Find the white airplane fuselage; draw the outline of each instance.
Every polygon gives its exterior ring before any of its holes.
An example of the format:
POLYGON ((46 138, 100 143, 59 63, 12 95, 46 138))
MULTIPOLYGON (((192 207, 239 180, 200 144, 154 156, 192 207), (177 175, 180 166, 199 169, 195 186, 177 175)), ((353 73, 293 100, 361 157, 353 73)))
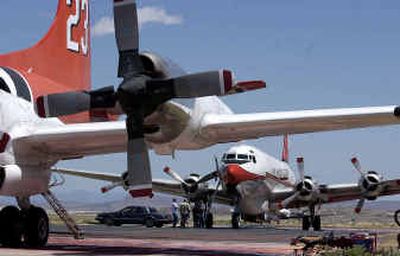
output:
POLYGON ((267 173, 271 174, 282 181, 291 184, 295 184, 296 178, 288 163, 279 160, 269 155, 254 147, 245 145, 239 145, 231 148, 224 154, 222 159, 223 181, 228 193, 238 193, 238 206, 241 212, 248 215, 258 215, 267 212, 271 209, 269 205, 269 192, 284 189, 286 186, 265 177, 267 173), (258 186, 259 181, 265 183, 265 186, 258 186))

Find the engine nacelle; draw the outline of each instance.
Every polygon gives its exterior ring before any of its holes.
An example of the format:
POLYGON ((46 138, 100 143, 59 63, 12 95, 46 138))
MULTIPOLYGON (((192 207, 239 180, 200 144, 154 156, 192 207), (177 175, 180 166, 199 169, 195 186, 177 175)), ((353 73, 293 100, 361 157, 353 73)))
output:
POLYGON ((13 196, 27 196, 44 192, 48 190, 49 178, 49 173, 43 170, 33 170, 28 172, 24 172, 18 165, 7 165, 0 167, 0 195, 13 196))
POLYGON ((199 179, 200 179, 200 175, 193 173, 183 180, 189 185, 182 184, 182 187, 188 197, 189 198, 194 200, 196 199, 200 199, 207 196, 208 194, 208 187, 207 183, 198 183, 199 179))
POLYGON ((358 184, 365 198, 369 200, 375 200, 380 193, 382 189, 382 186, 380 185, 382 178, 379 174, 374 171, 369 171, 361 177, 358 184))
POLYGON ((314 193, 316 192, 317 188, 316 184, 315 183, 310 176, 306 176, 303 181, 299 182, 296 187, 296 190, 299 191, 299 198, 304 201, 308 201, 312 199, 314 193))
POLYGON ((150 52, 142 52, 144 53, 140 53, 140 56, 144 65, 145 70, 148 75, 154 78, 158 78, 163 79, 179 76, 184 75, 185 73, 178 65, 174 63, 170 60, 162 57, 154 53, 150 52))

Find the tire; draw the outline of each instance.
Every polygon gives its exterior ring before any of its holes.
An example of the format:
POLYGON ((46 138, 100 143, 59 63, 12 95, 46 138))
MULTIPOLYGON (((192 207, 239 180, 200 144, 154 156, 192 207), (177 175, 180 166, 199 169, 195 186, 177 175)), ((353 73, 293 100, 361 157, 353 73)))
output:
POLYGON ((212 213, 208 213, 206 217, 205 223, 205 227, 208 229, 212 228, 213 226, 213 215, 212 213))
POLYGON ((238 229, 240 226, 240 214, 236 213, 233 213, 231 217, 231 222, 233 230, 234 229, 238 229))
POLYGON ((398 226, 400 226, 400 209, 396 211, 394 215, 394 219, 398 226))
POLYGON ((114 225, 114 221, 110 218, 106 218, 104 221, 105 225, 109 226, 113 226, 114 225))
POLYGON ((158 228, 164 227, 163 226, 163 224, 162 223, 158 223, 154 225, 158 228))
POLYGON ((312 225, 313 227, 314 231, 321 231, 321 218, 318 214, 317 216, 314 216, 312 225))
POLYGON ((150 228, 154 226, 154 220, 150 218, 149 218, 145 220, 145 226, 149 228, 150 228))
POLYGON ((41 208, 32 206, 27 212, 25 221, 24 238, 24 242, 30 247, 41 247, 47 244, 49 233, 49 221, 47 213, 41 208))
POLYGON ((305 215, 302 219, 302 230, 307 231, 309 230, 311 224, 310 221, 310 217, 306 216, 305 215))
POLYGON ((1 244, 5 247, 9 247, 13 248, 20 247, 22 242, 23 225, 22 216, 20 211, 17 207, 13 206, 7 206, 0 211, 0 240, 1 244))

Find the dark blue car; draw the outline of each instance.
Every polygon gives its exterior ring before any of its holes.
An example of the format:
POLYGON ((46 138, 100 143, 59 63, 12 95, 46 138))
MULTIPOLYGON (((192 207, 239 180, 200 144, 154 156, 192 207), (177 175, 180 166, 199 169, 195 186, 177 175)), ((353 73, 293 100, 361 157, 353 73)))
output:
POLYGON ((129 206, 115 212, 101 213, 98 214, 95 219, 101 223, 111 226, 119 226, 123 224, 142 224, 148 227, 161 227, 165 224, 169 224, 172 223, 172 217, 168 214, 163 214, 157 211, 157 209, 153 207, 141 206, 129 206))

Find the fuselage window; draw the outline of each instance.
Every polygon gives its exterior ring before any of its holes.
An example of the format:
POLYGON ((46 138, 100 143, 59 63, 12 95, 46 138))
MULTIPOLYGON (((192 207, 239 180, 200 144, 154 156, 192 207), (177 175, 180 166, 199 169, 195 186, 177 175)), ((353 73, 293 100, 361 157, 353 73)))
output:
POLYGON ((3 78, 0 77, 0 90, 2 90, 6 92, 11 93, 10 89, 9 88, 3 78))

